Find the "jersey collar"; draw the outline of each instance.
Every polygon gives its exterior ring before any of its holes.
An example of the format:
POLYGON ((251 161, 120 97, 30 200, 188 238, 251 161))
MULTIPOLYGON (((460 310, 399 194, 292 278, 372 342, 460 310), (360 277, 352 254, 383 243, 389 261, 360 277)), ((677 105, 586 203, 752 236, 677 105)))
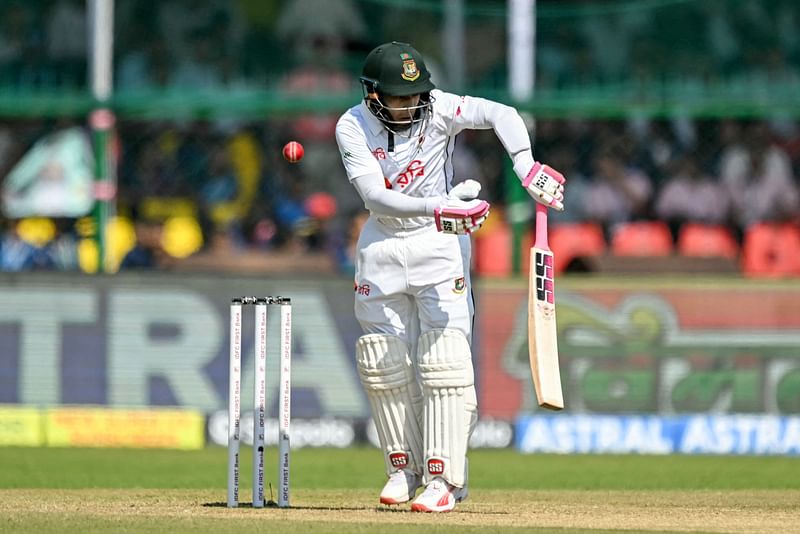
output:
POLYGON ((372 113, 368 108, 365 102, 361 101, 361 108, 362 114, 366 119, 367 124, 369 129, 373 136, 377 136, 384 130, 384 126, 372 113))

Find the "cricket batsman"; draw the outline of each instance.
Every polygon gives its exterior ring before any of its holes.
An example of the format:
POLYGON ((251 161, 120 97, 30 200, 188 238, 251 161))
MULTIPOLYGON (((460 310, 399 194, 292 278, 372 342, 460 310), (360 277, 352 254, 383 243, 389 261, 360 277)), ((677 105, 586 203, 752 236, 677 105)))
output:
POLYGON ((538 202, 562 211, 564 179, 544 165, 535 165, 528 133, 522 118, 514 108, 484 99, 447 93, 436 89, 420 53, 407 43, 393 42, 378 46, 367 55, 361 75, 364 101, 345 112, 336 125, 336 138, 347 176, 371 213, 357 240, 355 283, 355 315, 365 333, 356 343, 357 370, 368 398, 389 477, 379 496, 382 504, 401 504, 413 500, 412 511, 448 512, 468 496, 468 441, 478 418, 471 350, 471 333, 474 311, 469 272, 471 257, 469 234, 479 229, 489 214, 489 203, 479 198, 481 184, 471 179, 453 186, 453 155, 455 136, 464 129, 493 129, 513 162, 513 169, 530 195, 538 202))

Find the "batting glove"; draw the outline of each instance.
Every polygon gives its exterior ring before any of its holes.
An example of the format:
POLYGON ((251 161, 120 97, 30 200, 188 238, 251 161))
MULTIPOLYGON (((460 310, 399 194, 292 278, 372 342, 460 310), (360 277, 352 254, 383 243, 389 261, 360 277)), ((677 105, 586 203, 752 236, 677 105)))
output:
POLYGON ((475 180, 469 179, 456 185, 450 192, 447 198, 451 199, 468 200, 472 200, 477 198, 481 190, 481 184, 475 180))
POLYGON ((465 234, 470 234, 479 229, 488 216, 490 207, 489 203, 483 200, 477 199, 466 201, 457 199, 447 198, 442 205, 434 210, 434 214, 437 230, 444 233, 464 235, 465 234))
POLYGON ((559 211, 563 211, 564 187, 565 179, 562 174, 548 166, 534 161, 534 165, 523 180, 522 183, 531 197, 541 204, 559 211))

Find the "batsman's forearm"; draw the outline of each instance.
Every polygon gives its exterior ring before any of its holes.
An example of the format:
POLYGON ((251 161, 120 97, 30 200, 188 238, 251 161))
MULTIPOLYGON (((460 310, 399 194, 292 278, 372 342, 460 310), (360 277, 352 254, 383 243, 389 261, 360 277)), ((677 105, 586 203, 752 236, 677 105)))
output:
POLYGON ((442 199, 437 197, 425 198, 413 197, 394 191, 385 188, 382 177, 375 175, 369 175, 356 178, 351 182, 354 186, 364 202, 366 208, 375 214, 380 215, 403 218, 426 216, 433 217, 435 209, 442 203, 442 199))

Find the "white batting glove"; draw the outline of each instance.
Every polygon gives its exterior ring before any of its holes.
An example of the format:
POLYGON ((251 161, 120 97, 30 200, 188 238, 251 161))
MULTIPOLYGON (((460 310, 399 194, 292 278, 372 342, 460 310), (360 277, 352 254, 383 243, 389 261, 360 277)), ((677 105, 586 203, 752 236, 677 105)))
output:
POLYGON ((434 214, 437 230, 444 233, 464 235, 465 234, 470 234, 479 229, 488 216, 490 207, 489 203, 483 200, 477 199, 466 201, 457 199, 447 198, 442 205, 434 210, 434 214))
POLYGON ((481 190, 481 184, 475 180, 469 179, 456 185, 450 192, 447 198, 451 199, 470 200, 477 198, 481 190))
POLYGON ((559 211, 563 211, 564 187, 565 179, 562 174, 548 166, 534 161, 534 165, 523 180, 522 183, 531 197, 541 204, 559 211))

